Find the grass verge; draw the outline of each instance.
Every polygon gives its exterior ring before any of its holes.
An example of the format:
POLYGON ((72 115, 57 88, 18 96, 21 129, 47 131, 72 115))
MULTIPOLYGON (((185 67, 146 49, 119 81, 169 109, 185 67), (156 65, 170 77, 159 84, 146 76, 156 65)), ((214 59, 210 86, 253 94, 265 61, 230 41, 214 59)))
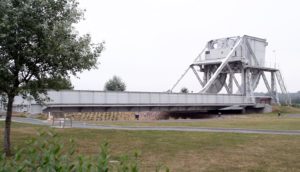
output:
MULTIPOLYGON (((129 131, 107 130, 83 129, 74 129, 54 129, 62 139, 68 140, 70 138, 74 139, 78 149, 76 152, 93 156, 98 153, 100 144, 106 141, 110 144, 111 153, 113 157, 117 157, 125 153, 132 153, 136 150, 141 151, 140 163, 142 171, 154 171, 155 167, 161 164, 167 165, 171 171, 271 171, 296 171, 300 169, 299 158, 300 160, 300 136, 274 135, 250 134, 222 133, 184 132, 148 131, 129 131)), ((21 147, 25 140, 34 136, 38 130, 47 129, 47 127, 43 127, 25 124, 13 123, 12 128, 12 145, 21 147)), ((3 133, 3 122, 0 122, 1 127, 0 132, 3 133)), ((0 142, 3 142, 2 137, 0 137, 0 142)))
POLYGON ((197 120, 171 120, 149 121, 114 121, 92 122, 89 123, 95 123, 101 125, 129 126, 161 126, 159 127, 168 126, 173 126, 196 127, 201 127, 224 128, 231 128, 254 129, 258 129, 281 130, 300 130, 300 117, 289 117, 286 115, 280 116, 282 117, 277 117, 277 115, 272 114, 262 115, 239 115, 227 117, 225 116, 218 118, 207 119, 197 120))

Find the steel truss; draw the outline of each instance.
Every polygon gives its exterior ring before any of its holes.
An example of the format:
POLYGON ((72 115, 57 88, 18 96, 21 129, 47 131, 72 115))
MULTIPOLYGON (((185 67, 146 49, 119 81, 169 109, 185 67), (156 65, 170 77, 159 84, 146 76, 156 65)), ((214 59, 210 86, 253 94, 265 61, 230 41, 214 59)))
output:
POLYGON ((241 37, 236 37, 224 38, 216 40, 212 40, 207 43, 205 47, 190 66, 185 71, 173 86, 171 89, 172 92, 189 70, 192 70, 200 85, 200 93, 210 93, 217 94, 224 88, 227 94, 238 94, 243 95, 255 101, 254 92, 258 85, 262 77, 262 79, 268 91, 268 93, 272 98, 274 103, 280 104, 279 103, 277 88, 277 82, 280 87, 282 93, 285 94, 285 104, 291 104, 290 99, 280 71, 275 68, 264 67, 264 64, 259 61, 262 57, 258 58, 250 44, 249 41, 257 40, 263 42, 267 45, 266 40, 245 35, 241 37), (216 41, 223 46, 228 51, 222 54, 223 58, 207 59, 203 59, 203 53, 209 54, 211 50, 219 50, 213 46, 216 41), (265 75, 269 73, 270 75, 270 79, 265 75))

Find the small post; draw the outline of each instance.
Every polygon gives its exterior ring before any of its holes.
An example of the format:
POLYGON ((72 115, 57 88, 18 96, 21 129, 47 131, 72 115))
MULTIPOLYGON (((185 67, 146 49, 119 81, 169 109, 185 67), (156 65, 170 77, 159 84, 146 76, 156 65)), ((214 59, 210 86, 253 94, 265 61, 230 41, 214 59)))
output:
POLYGON ((51 120, 51 112, 49 110, 48 115, 48 120, 51 120))
POLYGON ((221 112, 218 112, 218 116, 220 119, 221 115, 221 112))

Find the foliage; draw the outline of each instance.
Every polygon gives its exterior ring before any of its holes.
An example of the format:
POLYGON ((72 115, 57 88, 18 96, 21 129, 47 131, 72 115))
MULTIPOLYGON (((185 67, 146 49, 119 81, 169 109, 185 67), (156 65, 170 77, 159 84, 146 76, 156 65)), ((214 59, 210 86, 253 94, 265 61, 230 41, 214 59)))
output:
POLYGON ((27 142, 25 146, 17 151, 14 157, 9 159, 5 157, 4 153, 0 158, 0 172, 13 171, 47 171, 52 172, 56 171, 65 172, 77 171, 82 172, 94 171, 103 172, 115 171, 124 172, 139 172, 138 163, 138 155, 136 152, 133 158, 131 158, 128 156, 122 156, 119 161, 112 161, 111 157, 108 150, 108 144, 106 143, 102 144, 100 153, 95 157, 89 157, 75 154, 76 151, 73 139, 66 143, 71 146, 67 149, 64 147, 64 143, 57 137, 57 134, 51 131, 39 133, 37 138, 34 138, 27 142), (111 163, 116 162, 118 163, 111 163))
POLYGON ((126 84, 122 81, 120 77, 116 76, 113 76, 113 78, 109 80, 105 83, 104 90, 109 91, 125 91, 126 89, 126 84))
MULTIPOLYGON (((300 91, 292 93, 288 93, 289 98, 290 96, 291 102, 291 103, 297 106, 297 104, 300 104, 300 91)), ((280 93, 278 93, 278 97, 281 104, 285 105, 286 103, 286 94, 280 93)), ((268 93, 257 92, 256 94, 255 92, 255 95, 260 96, 270 96, 270 94, 268 93)))
POLYGON ((182 87, 184 88, 181 88, 180 92, 183 93, 189 93, 189 91, 186 87, 182 87))
POLYGON ((47 89, 59 89, 72 88, 69 79, 69 75, 75 75, 79 72, 96 68, 97 58, 103 50, 103 43, 97 44, 92 44, 90 35, 86 35, 80 36, 75 30, 73 25, 79 22, 83 17, 83 11, 78 8, 78 2, 75 0, 0 0, 0 96, 7 98, 7 108, 6 123, 4 135, 4 148, 7 154, 10 155, 10 127, 13 101, 15 96, 21 94, 25 96, 31 95, 36 101, 42 103, 44 99, 41 95, 46 94, 47 89))
POLYGON ((287 106, 281 105, 279 106, 273 106, 272 112, 277 114, 277 113, 281 112, 279 113, 286 114, 299 114, 300 112, 300 108, 296 106, 287 106))
MULTIPOLYGON (((289 95, 291 99, 291 101, 292 103, 297 105, 298 104, 299 106, 300 102, 300 91, 299 91, 295 93, 289 93, 289 95)), ((279 93, 279 98, 282 98, 283 96, 282 97, 279 93)))
POLYGON ((8 95, 16 95, 19 93, 30 93, 37 98, 38 96, 37 92, 45 93, 45 89, 52 88, 59 89, 63 79, 68 80, 69 73, 74 75, 78 72, 95 67, 97 59, 103 48, 102 44, 92 45, 90 35, 79 36, 74 30, 72 25, 83 18, 83 11, 78 8, 78 3, 74 0, 66 0, 62 1, 50 0, 3 0, 0 4, 0 88, 0 92, 4 92, 8 95))
POLYGON ((52 89, 56 90, 67 89, 72 89, 74 88, 71 82, 69 77, 64 78, 60 77, 54 77, 50 79, 46 79, 46 83, 47 83, 46 89, 52 89))

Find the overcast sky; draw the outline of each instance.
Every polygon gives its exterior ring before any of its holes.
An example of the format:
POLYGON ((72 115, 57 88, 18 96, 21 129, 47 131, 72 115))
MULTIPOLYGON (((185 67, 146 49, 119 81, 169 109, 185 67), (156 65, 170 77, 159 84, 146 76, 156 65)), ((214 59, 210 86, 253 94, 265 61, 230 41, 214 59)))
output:
MULTIPOLYGON (((266 63, 269 66, 277 62, 282 72, 289 91, 293 92, 300 91, 300 0, 253 0, 249 1, 237 0, 209 0, 205 1, 197 0, 79 0, 81 8, 86 9, 85 20, 80 22, 76 27, 80 34, 90 33, 94 42, 106 41, 105 50, 99 59, 98 69, 84 72, 78 75, 80 79, 72 78, 75 89, 92 90, 102 90, 105 82, 114 75, 120 76, 126 84, 128 91, 165 91, 171 88, 178 78, 201 51, 208 40, 225 37, 248 35, 264 38, 268 40, 266 63)), ((196 92, 199 86, 191 72, 179 87, 185 86, 196 92)), ((257 89, 263 90, 263 86, 257 89)))

